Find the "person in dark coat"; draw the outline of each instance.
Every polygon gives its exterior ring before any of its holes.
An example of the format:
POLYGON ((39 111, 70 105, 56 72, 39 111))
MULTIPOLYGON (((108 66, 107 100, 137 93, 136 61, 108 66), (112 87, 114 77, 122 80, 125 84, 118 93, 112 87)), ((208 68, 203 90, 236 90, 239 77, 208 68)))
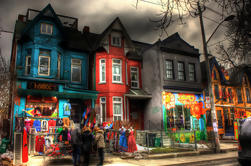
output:
POLYGON ((85 127, 83 128, 82 139, 82 150, 84 157, 84 165, 87 166, 89 165, 90 154, 92 145, 93 138, 91 132, 90 128, 89 127, 85 127))
POLYGON ((81 143, 81 137, 80 137, 81 135, 79 127, 74 126, 71 132, 71 142, 72 148, 73 162, 74 166, 79 165, 80 163, 80 159, 81 143))

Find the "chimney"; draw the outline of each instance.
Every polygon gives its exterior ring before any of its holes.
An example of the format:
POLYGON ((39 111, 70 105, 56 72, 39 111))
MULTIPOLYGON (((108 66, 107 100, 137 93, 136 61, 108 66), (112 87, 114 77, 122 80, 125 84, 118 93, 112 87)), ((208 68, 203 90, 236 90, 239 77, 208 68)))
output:
POLYGON ((83 33, 89 33, 90 31, 90 27, 88 26, 84 26, 83 31, 83 33))
POLYGON ((18 21, 19 20, 23 22, 25 22, 25 15, 20 15, 19 13, 18 17, 18 21))

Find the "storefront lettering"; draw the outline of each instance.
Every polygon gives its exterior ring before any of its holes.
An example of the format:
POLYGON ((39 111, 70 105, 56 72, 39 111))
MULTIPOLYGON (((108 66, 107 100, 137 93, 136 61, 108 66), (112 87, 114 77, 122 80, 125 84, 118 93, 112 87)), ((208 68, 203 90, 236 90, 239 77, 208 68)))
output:
POLYGON ((32 89, 45 90, 57 90, 57 86, 53 84, 47 83, 41 83, 33 82, 29 82, 28 85, 28 89, 32 89))

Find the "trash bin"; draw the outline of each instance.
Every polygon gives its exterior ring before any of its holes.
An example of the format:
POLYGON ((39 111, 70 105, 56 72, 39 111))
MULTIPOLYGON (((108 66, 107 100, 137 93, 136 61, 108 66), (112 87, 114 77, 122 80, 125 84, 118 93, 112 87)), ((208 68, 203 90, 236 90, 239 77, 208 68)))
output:
POLYGON ((146 139, 146 144, 148 143, 148 139, 149 137, 149 147, 154 147, 155 146, 155 142, 156 134, 152 133, 148 133, 148 138, 147 136, 146 139))
POLYGON ((155 147, 160 147, 161 145, 161 139, 159 138, 155 138, 155 147))

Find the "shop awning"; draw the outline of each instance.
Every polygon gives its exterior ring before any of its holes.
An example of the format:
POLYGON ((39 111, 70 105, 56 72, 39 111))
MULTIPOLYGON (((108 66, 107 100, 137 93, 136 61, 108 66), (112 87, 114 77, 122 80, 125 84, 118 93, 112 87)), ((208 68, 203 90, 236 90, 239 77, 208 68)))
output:
POLYGON ((35 96, 48 97, 56 96, 57 98, 68 99, 96 99, 98 94, 98 92, 96 91, 84 91, 72 93, 70 92, 63 92, 53 91, 39 90, 23 89, 19 88, 21 89, 18 89, 18 95, 23 96, 31 95, 35 96))
POLYGON ((130 89, 129 92, 124 95, 125 96, 132 99, 151 99, 152 97, 152 95, 148 94, 148 93, 141 89, 130 89))

